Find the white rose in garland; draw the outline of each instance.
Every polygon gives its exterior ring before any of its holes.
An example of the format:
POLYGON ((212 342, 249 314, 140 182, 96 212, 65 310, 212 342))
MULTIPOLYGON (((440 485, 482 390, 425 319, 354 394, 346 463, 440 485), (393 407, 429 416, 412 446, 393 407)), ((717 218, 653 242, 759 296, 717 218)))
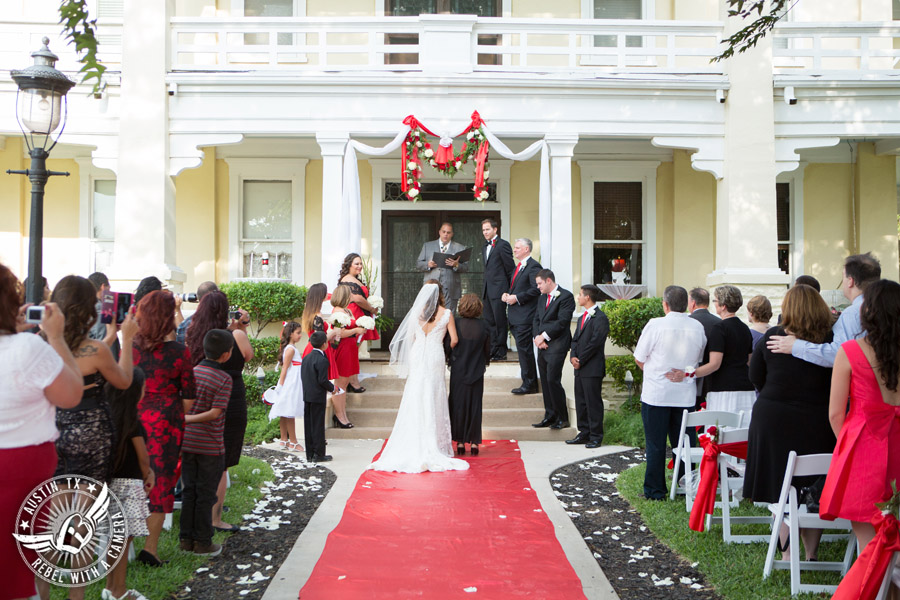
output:
POLYGON ((434 152, 431 148, 427 148, 424 152, 424 156, 429 159, 433 157, 434 153, 434 152))
POLYGON ((375 327, 375 321, 372 317, 363 315, 356 320, 356 325, 364 328, 367 330, 373 330, 375 327))
POLYGON ((382 297, 375 295, 368 297, 368 302, 373 308, 377 310, 381 310, 384 305, 384 301, 382 297))
POLYGON ((418 166, 416 162, 412 161, 409 161, 407 167, 408 170, 413 171, 417 170, 418 166))
POLYGON ((419 190, 415 188, 411 188, 407 193, 407 194, 410 198, 414 198, 418 196, 419 194, 419 190))
POLYGON ((479 199, 484 200, 486 200, 489 196, 489 194, 487 190, 482 190, 479 195, 479 199))

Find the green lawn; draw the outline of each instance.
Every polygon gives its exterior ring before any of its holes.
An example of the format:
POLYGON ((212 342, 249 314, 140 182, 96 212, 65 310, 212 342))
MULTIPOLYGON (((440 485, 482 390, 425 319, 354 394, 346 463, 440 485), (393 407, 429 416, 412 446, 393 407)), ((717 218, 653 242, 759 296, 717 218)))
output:
MULTIPOLYGON (((178 539, 180 511, 175 511, 172 529, 163 531, 159 544, 159 555, 170 563, 160 568, 151 568, 137 562, 130 563, 128 568, 127 585, 129 589, 135 589, 142 593, 150 600, 161 600, 182 589, 186 581, 190 579, 196 570, 211 559, 183 552, 178 549, 178 539)), ((260 488, 265 480, 272 481, 274 474, 270 466, 265 461, 242 456, 239 465, 231 469, 231 485, 225 498, 229 510, 223 518, 228 522, 239 524, 242 515, 250 513, 261 495, 260 488)), ((99 598, 105 583, 101 581, 88 587, 85 597, 89 599, 99 598)), ((52 587, 51 600, 61 600, 67 598, 66 589, 52 587)), ((216 533, 214 541, 221 544, 232 534, 216 533)), ((135 538, 136 554, 143 546, 143 538, 135 538)))
MULTIPOLYGON (((736 600, 766 600, 790 598, 790 578, 788 570, 777 570, 766 580, 761 578, 768 544, 724 544, 721 525, 714 525, 708 532, 700 533, 690 530, 683 497, 677 496, 675 501, 649 501, 641 498, 645 465, 641 464, 622 473, 616 482, 620 493, 641 515, 646 525, 662 542, 689 561, 699 563, 697 567, 724 598, 736 600)), ((835 584, 839 583, 839 572, 801 572, 804 583, 835 584)), ((820 560, 841 560, 845 544, 834 542, 821 545, 818 554, 820 560)), ((769 525, 741 525, 733 528, 734 533, 770 533, 769 525)), ((752 505, 742 506, 731 514, 748 515, 761 515, 769 512, 752 505)), ((794 597, 800 599, 821 598, 820 594, 802 594, 794 597)))

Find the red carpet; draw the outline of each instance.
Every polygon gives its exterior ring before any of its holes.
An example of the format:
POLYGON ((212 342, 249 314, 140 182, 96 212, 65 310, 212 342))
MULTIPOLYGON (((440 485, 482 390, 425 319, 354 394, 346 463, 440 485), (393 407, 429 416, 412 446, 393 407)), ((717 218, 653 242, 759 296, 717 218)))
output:
POLYGON ((520 598, 545 599, 583 599, 582 585, 556 538, 553 526, 529 485, 517 443, 507 441, 485 442, 479 457, 466 456, 470 470, 441 473, 407 474, 366 471, 357 483, 339 524, 328 537, 324 551, 299 596, 300 600, 387 599, 419 598, 440 599, 466 598, 472 600, 520 598))

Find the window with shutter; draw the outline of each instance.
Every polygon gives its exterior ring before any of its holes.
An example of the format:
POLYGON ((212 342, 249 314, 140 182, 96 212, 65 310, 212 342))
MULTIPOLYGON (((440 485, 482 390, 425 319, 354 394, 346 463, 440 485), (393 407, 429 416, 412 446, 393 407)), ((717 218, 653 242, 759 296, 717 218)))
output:
POLYGON ((292 279, 293 232, 292 227, 292 181, 283 181, 244 180, 241 211, 241 244, 243 260, 242 265, 242 277, 271 277, 285 279, 292 279), (264 253, 268 254, 268 268, 264 269, 264 253))

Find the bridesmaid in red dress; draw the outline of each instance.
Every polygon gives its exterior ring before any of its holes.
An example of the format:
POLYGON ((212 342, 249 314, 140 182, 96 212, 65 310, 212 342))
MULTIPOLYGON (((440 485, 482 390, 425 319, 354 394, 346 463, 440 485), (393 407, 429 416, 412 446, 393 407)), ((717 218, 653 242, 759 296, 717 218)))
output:
MULTIPOLYGON (((329 361, 329 379, 336 380, 339 376, 335 359, 335 348, 338 343, 333 341, 338 337, 339 332, 333 329, 325 319, 325 315, 321 312, 322 306, 327 296, 327 286, 323 283, 316 283, 309 288, 305 305, 301 320, 303 331, 308 337, 315 331, 322 331, 326 333, 329 341, 325 354, 329 361)), ((301 356, 305 358, 314 348, 308 342, 301 356)))
MULTIPOLYGON (((339 277, 339 285, 344 285, 349 287, 351 291, 351 300, 348 307, 355 320, 363 315, 374 316, 378 311, 368 303, 369 291, 359 278, 363 268, 363 263, 359 254, 351 253, 344 258, 339 277)), ((361 393, 366 390, 359 384, 358 373, 351 378, 348 390, 352 393, 361 393)), ((367 340, 376 340, 381 339, 376 329, 366 330, 364 335, 357 341, 358 345, 367 340)))
POLYGON ((860 314, 865 337, 845 342, 836 355, 832 380, 829 417, 837 438, 837 443, 820 502, 820 514, 825 518, 843 518, 851 521, 861 549, 876 535, 871 520, 879 513, 874 503, 886 501, 892 496, 891 481, 900 481, 900 390, 897 385, 900 374, 900 283, 881 279, 865 288, 860 314), (849 396, 851 410, 846 411, 849 396))
MULTIPOLYGON (((350 379, 354 375, 358 375, 360 370, 357 342, 357 337, 367 331, 362 327, 357 327, 353 316, 348 307, 351 299, 351 292, 349 287, 345 285, 338 285, 332 295, 331 302, 333 309, 333 313, 346 313, 351 319, 350 324, 338 330, 339 343, 335 352, 334 360, 339 375, 335 381, 335 387, 341 390, 346 390, 350 379)), ((332 399, 334 410, 332 421, 335 427, 345 428, 353 428, 346 413, 346 391, 342 391, 342 393, 333 395, 332 399)))

